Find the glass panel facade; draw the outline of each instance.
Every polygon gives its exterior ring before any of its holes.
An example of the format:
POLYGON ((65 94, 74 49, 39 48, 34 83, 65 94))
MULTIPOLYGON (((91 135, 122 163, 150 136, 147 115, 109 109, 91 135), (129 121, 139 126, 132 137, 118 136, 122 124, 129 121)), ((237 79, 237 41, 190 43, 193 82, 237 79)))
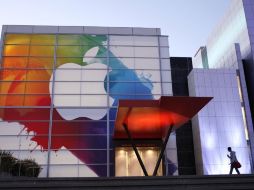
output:
POLYGON ((97 35, 51 34, 6 34, 4 38, 4 46, 2 54, 2 62, 0 76, 0 142, 0 149, 10 151, 17 159, 34 159, 42 167, 39 177, 61 177, 108 176, 113 175, 109 169, 115 166, 112 135, 117 111, 118 100, 123 99, 158 99, 162 95, 172 95, 170 69, 161 70, 162 60, 160 56, 159 36, 97 35))
MULTIPOLYGON (((115 151, 115 160, 116 158, 115 164, 116 162, 115 171, 115 175, 118 176, 144 176, 144 175, 143 171, 135 154, 135 153, 131 147, 126 147, 122 148, 116 148, 115 151)), ((148 175, 152 175, 157 162, 159 156, 160 150, 159 148, 151 147, 138 147, 138 151, 147 171, 148 175)), ((162 171, 162 164, 161 162, 158 170, 157 175, 158 176, 162 176, 163 172, 162 171)))

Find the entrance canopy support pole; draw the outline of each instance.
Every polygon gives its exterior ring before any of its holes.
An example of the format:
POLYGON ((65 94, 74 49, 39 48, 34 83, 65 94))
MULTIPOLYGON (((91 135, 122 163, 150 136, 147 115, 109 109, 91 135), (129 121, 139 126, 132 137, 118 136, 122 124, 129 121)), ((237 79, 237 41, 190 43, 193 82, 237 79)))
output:
POLYGON ((132 147, 133 148, 139 162, 145 176, 148 176, 148 174, 141 158, 138 151, 136 146, 134 142, 128 129, 128 126, 124 123, 123 122, 123 126, 131 143, 132 147))
POLYGON ((164 143, 162 144, 161 151, 156 164, 153 174, 153 176, 156 176, 158 171, 159 166, 163 156, 168 140, 173 128, 173 126, 172 124, 168 130, 164 143))

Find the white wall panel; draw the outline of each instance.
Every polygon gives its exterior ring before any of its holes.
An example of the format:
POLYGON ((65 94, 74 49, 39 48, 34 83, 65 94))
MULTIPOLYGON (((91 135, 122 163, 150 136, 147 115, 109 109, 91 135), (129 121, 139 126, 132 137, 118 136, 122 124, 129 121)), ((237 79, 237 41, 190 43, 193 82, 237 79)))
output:
POLYGON ((194 117, 192 121, 194 141, 194 146, 196 161, 197 173, 210 175, 213 174, 225 174, 229 173, 230 166, 228 165, 229 161, 227 157, 227 147, 231 146, 236 153, 238 160, 242 163, 243 167, 239 169, 241 173, 250 173, 251 171, 247 141, 245 137, 243 118, 241 111, 241 102, 237 86, 236 70, 211 70, 193 69, 188 77, 188 80, 190 96, 209 96, 214 97, 209 104, 205 107, 194 117))

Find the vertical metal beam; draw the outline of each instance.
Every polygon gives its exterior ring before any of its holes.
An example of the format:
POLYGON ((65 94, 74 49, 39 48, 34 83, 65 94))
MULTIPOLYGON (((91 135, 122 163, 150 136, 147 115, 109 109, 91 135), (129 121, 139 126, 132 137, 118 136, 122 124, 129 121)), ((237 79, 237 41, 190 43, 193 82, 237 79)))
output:
POLYGON ((57 60, 57 55, 56 55, 58 44, 58 33, 57 33, 53 35, 55 35, 54 53, 54 59, 52 71, 53 79, 51 82, 52 82, 52 95, 50 107, 50 117, 49 122, 48 139, 48 152, 47 165, 47 169, 46 176, 49 177, 50 173, 50 163, 51 151, 52 137, 53 119, 54 105, 55 87, 55 76, 57 60))
POLYGON ((168 140, 173 128, 173 126, 172 124, 168 130, 164 143, 162 144, 161 151, 156 164, 153 174, 153 176, 156 176, 157 174, 158 169, 161 161, 164 154, 164 153, 168 140))
POLYGON ((136 146, 134 142, 128 129, 128 128, 127 124, 123 123, 123 126, 131 143, 132 144, 132 148, 133 148, 139 162, 145 176, 148 176, 148 174, 141 158, 139 154, 136 146))
POLYGON ((3 56, 5 55, 3 55, 5 43, 5 39, 7 32, 7 27, 5 24, 3 27, 2 25, 2 30, 0 38, 0 69, 3 68, 3 56))
POLYGON ((107 51, 106 49, 107 53, 107 80, 106 78, 107 82, 107 177, 110 177, 110 124, 109 120, 111 119, 109 117, 110 105, 111 107, 109 99, 110 98, 109 93, 110 95, 109 88, 109 48, 110 38, 108 33, 107 35, 107 51))

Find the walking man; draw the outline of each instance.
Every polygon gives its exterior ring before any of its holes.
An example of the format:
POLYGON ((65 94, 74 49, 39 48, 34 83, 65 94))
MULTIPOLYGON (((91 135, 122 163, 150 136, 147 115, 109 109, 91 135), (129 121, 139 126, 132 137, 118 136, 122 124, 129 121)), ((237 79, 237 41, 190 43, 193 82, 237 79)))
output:
POLYGON ((240 174, 239 170, 237 169, 241 167, 241 165, 238 161, 236 157, 236 155, 235 151, 232 151, 231 147, 228 147, 228 150, 230 153, 231 154, 226 156, 230 159, 230 170, 229 174, 231 175, 233 171, 233 169, 235 169, 238 175, 239 174, 240 174))

